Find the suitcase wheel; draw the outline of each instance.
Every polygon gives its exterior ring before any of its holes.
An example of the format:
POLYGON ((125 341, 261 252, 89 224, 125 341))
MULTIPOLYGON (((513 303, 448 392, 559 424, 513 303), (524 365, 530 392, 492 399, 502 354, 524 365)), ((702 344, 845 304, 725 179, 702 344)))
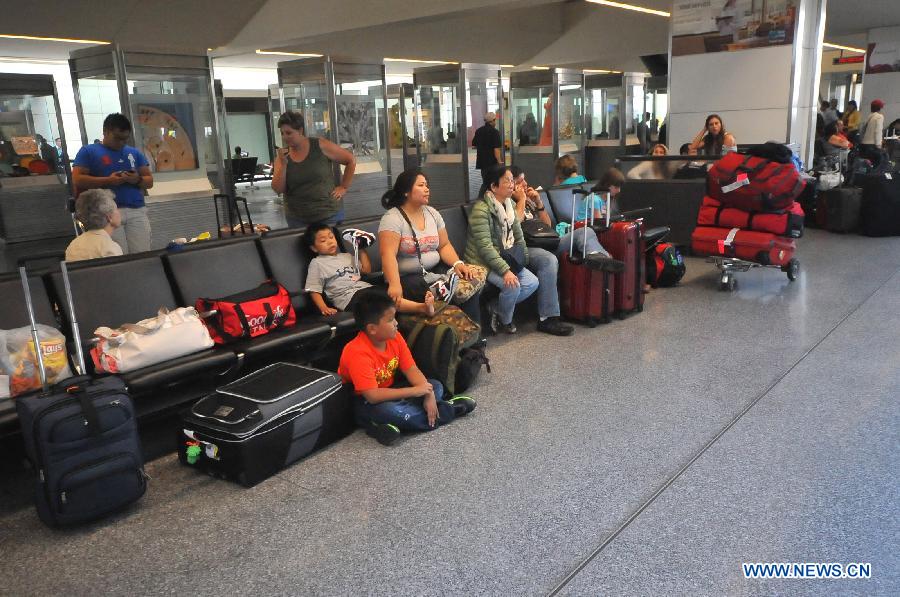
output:
POLYGON ((800 264, 798 259, 792 258, 789 262, 782 267, 782 271, 784 271, 790 281, 794 281, 798 277, 800 269, 800 264))
POLYGON ((724 291, 734 291, 737 285, 737 281, 733 274, 725 272, 721 277, 719 286, 719 290, 724 291))

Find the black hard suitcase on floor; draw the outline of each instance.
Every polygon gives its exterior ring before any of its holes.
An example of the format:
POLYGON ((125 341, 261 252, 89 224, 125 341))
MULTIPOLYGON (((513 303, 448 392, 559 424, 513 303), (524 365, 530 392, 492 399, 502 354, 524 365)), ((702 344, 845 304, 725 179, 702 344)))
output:
POLYGON ((863 184, 861 212, 860 216, 861 232, 868 236, 893 236, 900 235, 900 173, 895 172, 866 177, 863 184))
MULTIPOLYGON (((122 380, 113 376, 94 379, 88 376, 72 377, 48 388, 43 364, 39 363, 39 370, 44 389, 40 394, 19 396, 15 399, 22 435, 28 458, 37 471, 35 498, 38 515, 42 521, 51 526, 73 525, 97 519, 127 506, 141 497, 146 491, 146 478, 133 405, 122 380)), ((19 267, 35 345, 39 345, 25 267, 19 267)), ((77 323, 73 320, 72 325, 79 365, 84 372, 85 366, 77 323)), ((65 263, 61 266, 70 313, 74 314, 65 263)))
POLYGON ((275 363, 220 388, 214 393, 201 399, 182 415, 178 454, 182 463, 249 487, 275 474, 285 467, 352 431, 352 404, 340 378, 334 373, 289 363, 275 363))
POLYGON ((852 232, 857 230, 859 226, 860 214, 862 199, 862 193, 860 189, 852 187, 838 187, 817 193, 816 220, 819 227, 833 232, 852 232))

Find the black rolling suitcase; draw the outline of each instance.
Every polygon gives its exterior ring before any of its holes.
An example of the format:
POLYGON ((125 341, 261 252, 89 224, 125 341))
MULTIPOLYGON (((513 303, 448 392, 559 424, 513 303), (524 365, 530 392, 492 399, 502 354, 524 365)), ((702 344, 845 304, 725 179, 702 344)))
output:
POLYGON ((178 454, 182 463, 249 487, 254 485, 330 442, 352 429, 352 406, 339 376, 333 373, 289 363, 280 362, 270 365, 222 387, 212 394, 203 398, 183 413, 178 454))
POLYGON ((886 173, 866 177, 863 183, 862 202, 860 216, 861 232, 868 236, 895 236, 900 235, 900 173, 886 173))
MULTIPOLYGON (((96 379, 86 376, 75 376, 48 388, 42 360, 39 355, 37 362, 44 389, 40 394, 17 397, 15 401, 27 455, 39 474, 36 483, 36 508, 41 520, 51 526, 71 525, 93 520, 123 508, 140 498, 146 490, 146 479, 133 406, 124 384, 119 378, 113 376, 96 379)), ((65 263, 61 267, 68 301, 73 318, 72 325, 80 369, 86 371, 65 263)), ((27 277, 24 266, 20 270, 35 345, 39 345, 27 277)))
POLYGON ((817 196, 817 204, 815 212, 817 225, 821 228, 834 232, 852 232, 857 230, 859 225, 862 197, 860 189, 852 187, 837 187, 824 191, 820 191, 817 196))

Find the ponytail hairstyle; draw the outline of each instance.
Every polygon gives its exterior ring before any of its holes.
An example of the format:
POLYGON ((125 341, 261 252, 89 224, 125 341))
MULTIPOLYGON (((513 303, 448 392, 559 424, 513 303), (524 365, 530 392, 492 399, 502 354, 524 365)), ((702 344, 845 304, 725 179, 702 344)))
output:
POLYGON ((384 209, 390 209, 396 207, 400 207, 405 204, 408 195, 414 186, 418 176, 425 176, 423 172, 417 168, 410 168, 398 175, 392 189, 388 190, 381 198, 381 203, 384 209))

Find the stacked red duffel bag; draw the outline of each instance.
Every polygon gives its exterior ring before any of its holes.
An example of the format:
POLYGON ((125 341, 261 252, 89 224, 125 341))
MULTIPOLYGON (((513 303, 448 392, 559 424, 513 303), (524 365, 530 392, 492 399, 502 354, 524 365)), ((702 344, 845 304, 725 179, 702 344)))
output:
POLYGON ((790 158, 790 150, 782 145, 767 143, 752 152, 756 154, 730 153, 712 165, 707 175, 707 194, 699 210, 697 225, 692 235, 692 249, 695 254, 731 257, 767 265, 783 266, 792 260, 796 247, 794 239, 803 235, 804 214, 800 204, 795 202, 806 184, 790 158))

